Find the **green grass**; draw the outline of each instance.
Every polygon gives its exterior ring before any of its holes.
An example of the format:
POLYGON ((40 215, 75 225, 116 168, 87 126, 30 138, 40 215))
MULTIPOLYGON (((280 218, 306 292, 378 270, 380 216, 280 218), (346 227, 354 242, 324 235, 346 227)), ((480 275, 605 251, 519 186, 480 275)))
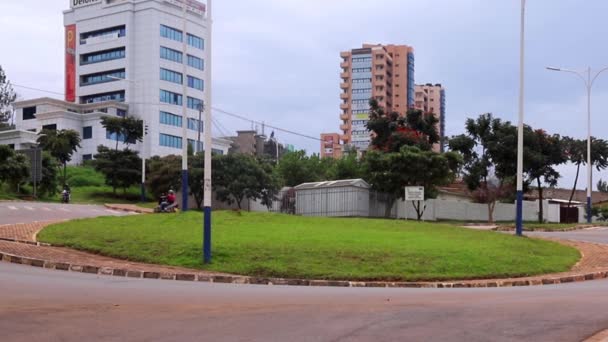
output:
POLYGON ((478 231, 438 224, 370 219, 311 218, 283 215, 224 211, 213 213, 213 264, 202 266, 201 258, 202 213, 194 212, 172 215, 145 215, 126 217, 108 217, 75 221, 54 225, 42 231, 38 236, 41 241, 134 261, 162 264, 255 276, 297 278, 369 280, 441 280, 523 276, 566 271, 580 259, 578 250, 552 242, 512 236, 493 232, 478 231))
MULTIPOLYGON (((104 176, 93 168, 89 166, 68 166, 66 174, 67 183, 71 189, 71 197, 73 203, 89 204, 97 204, 116 203, 121 204, 125 203, 130 204, 137 204, 140 200, 140 186, 134 186, 130 188, 124 194, 122 189, 117 189, 116 195, 114 195, 111 187, 106 185, 104 176)), ((22 198, 30 198, 33 190, 31 185, 27 184, 22 187, 20 196, 9 190, 7 185, 0 185, 0 200, 14 200, 22 198)), ((48 196, 37 199, 44 202, 60 202, 61 196, 60 191, 53 196, 48 196)), ((63 169, 58 171, 58 186, 63 183, 63 169)), ((148 201, 152 199, 148 195, 148 201)))

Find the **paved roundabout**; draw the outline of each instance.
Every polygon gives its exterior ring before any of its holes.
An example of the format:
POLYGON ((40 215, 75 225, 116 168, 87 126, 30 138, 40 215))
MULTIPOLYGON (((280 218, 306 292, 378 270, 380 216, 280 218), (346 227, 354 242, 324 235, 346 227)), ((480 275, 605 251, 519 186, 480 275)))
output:
MULTIPOLYGON (((263 286, 184 281, 163 281, 50 270, 2 262, 0 268, 0 326, 5 341, 65 340, 136 341, 196 340, 205 341, 365 341, 581 341, 608 327, 608 314, 605 309, 608 304, 608 279, 555 285, 522 287, 437 289, 275 286, 263 286)), ((543 237, 556 237, 600 243, 608 242, 608 229, 563 233, 543 233, 543 237)), ((29 248, 45 248, 31 245, 20 244, 29 248)))

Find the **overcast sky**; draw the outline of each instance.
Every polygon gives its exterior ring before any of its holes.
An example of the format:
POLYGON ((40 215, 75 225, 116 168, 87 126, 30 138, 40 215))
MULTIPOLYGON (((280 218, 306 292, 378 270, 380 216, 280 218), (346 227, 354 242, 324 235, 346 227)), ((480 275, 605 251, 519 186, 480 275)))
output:
MULTIPOLYGON (((487 112, 516 123, 517 117, 519 32, 519 0, 513 0, 257 0, 215 0, 214 7, 213 95, 215 107, 316 137, 323 132, 337 132, 339 124, 340 51, 358 47, 364 42, 406 44, 415 47, 416 65, 416 83, 442 83, 447 89, 446 127, 448 136, 462 133, 465 119, 487 112)), ((582 81, 573 75, 546 71, 543 67, 550 65, 577 68, 608 66, 608 46, 603 46, 608 30, 605 15, 608 11, 608 0, 530 0, 528 4, 527 23, 526 123, 551 132, 586 139, 586 96, 582 81)), ((0 63, 15 84, 62 92, 64 53, 62 10, 69 8, 69 0, 21 0, 17 1, 0 1, 0 63)), ((596 83, 593 94, 593 135, 606 139, 604 129, 608 123, 608 72, 596 83)), ((319 142, 278 132, 280 140, 318 154, 319 142)), ((217 113, 218 120, 227 131, 251 128, 251 124, 217 113)), ((561 167, 562 179, 559 186, 568 187, 573 183, 574 167, 561 167)), ((16 87, 22 99, 51 95, 16 87)), ((595 173, 594 183, 602 176, 606 179, 608 175, 595 173)), ((584 189, 587 180, 581 179, 578 186, 584 189)))

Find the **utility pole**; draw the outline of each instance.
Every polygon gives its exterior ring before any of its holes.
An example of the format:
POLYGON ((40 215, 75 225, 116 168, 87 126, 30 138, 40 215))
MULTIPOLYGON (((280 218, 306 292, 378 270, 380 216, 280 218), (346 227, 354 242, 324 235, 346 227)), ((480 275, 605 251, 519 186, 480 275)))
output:
POLYGON ((212 107, 212 28, 213 24, 212 15, 212 0, 207 0, 207 16, 206 21, 208 33, 208 42, 205 50, 206 62, 205 70, 206 76, 206 81, 208 85, 205 92, 206 99, 205 104, 205 123, 204 128, 205 132, 204 167, 204 201, 203 246, 203 259, 206 264, 211 262, 211 226, 212 204, 212 135, 211 125, 212 119, 211 113, 212 107))

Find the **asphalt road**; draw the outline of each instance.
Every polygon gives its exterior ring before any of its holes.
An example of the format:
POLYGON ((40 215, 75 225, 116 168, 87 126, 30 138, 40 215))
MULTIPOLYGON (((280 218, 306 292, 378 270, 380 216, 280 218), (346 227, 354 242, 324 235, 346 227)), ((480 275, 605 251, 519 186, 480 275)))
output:
POLYGON ((37 221, 45 221, 69 219, 104 216, 118 216, 129 215, 129 213, 111 210, 99 205, 87 205, 65 204, 53 203, 31 202, 0 202, 0 225, 6 224, 27 223, 37 221))
POLYGON ((581 241, 595 243, 608 244, 608 227, 599 227, 597 228, 565 232, 526 232, 525 234, 532 237, 539 236, 581 241))
POLYGON ((376 341, 579 341, 608 326, 608 281, 596 281, 564 285, 520 288, 470 289, 387 289, 259 286, 214 284, 104 277, 75 273, 68 273, 0 263, 0 329, 3 341, 376 341))
MULTIPOLYGON (((0 262, 0 341, 295 341, 580 341, 608 327, 608 280, 550 286, 474 289, 397 289, 298 287, 282 287, 197 283, 108 277, 48 270, 0 262)), ((37 203, 4 203, 0 204, 0 223, 25 222, 116 214, 102 207, 37 203)), ((562 233, 538 233, 530 234, 608 243, 608 230, 562 233)))

